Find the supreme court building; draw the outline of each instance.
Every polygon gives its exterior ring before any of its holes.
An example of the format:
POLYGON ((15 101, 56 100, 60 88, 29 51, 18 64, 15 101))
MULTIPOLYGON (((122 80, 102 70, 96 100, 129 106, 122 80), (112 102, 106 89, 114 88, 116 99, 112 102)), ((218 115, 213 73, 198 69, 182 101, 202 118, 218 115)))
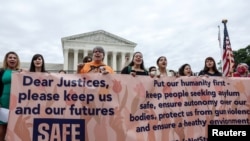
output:
POLYGON ((64 60, 63 69, 66 70, 72 71, 76 71, 78 63, 81 63, 84 57, 87 56, 91 56, 92 58, 92 52, 94 47, 99 46, 103 47, 105 51, 104 63, 112 67, 114 71, 121 71, 121 70, 124 66, 128 64, 131 59, 134 52, 134 48, 135 48, 137 44, 123 38, 110 33, 103 30, 96 30, 98 31, 89 32, 85 33, 61 38, 64 60))

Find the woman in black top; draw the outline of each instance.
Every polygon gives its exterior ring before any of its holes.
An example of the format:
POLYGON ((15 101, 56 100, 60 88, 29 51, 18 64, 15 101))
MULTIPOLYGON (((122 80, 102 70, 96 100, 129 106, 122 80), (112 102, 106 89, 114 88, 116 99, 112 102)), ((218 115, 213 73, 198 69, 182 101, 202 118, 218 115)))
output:
POLYGON ((141 52, 135 52, 133 55, 133 57, 131 61, 128 65, 129 66, 124 67, 121 72, 121 74, 130 74, 134 76, 137 75, 148 75, 148 71, 145 69, 143 60, 143 56, 141 52))
POLYGON ((33 55, 30 65, 29 71, 32 72, 47 72, 45 68, 45 62, 44 57, 40 54, 37 54, 33 55))
POLYGON ((219 69, 217 69, 215 60, 211 57, 207 57, 205 60, 205 64, 204 69, 200 71, 198 75, 201 76, 222 76, 222 73, 217 70, 219 69))

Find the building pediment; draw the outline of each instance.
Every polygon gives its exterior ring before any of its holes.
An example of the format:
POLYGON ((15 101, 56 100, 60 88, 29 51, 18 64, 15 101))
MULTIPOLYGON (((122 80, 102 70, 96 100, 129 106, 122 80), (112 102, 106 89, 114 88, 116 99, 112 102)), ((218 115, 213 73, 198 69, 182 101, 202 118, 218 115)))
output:
POLYGON ((110 33, 103 30, 96 30, 98 31, 89 32, 81 34, 74 35, 62 38, 62 42, 67 41, 76 41, 81 42, 96 43, 113 44, 125 45, 132 46, 136 46, 136 43, 130 41, 116 35, 110 33))
POLYGON ((64 57, 64 67, 63 65, 64 70, 76 70, 77 68, 78 63, 82 62, 82 58, 86 56, 93 56, 93 48, 97 46, 102 46, 105 50, 105 55, 103 59, 103 62, 108 65, 111 66, 114 71, 120 71, 126 62, 126 57, 132 58, 132 55, 137 44, 118 36, 103 30, 96 30, 98 31, 94 31, 81 34, 78 34, 61 38, 62 46, 64 57))

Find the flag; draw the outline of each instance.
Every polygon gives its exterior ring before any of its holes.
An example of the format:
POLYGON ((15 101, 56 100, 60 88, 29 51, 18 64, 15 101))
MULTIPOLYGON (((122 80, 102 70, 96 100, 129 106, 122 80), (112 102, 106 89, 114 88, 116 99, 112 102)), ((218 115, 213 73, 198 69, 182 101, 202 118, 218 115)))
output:
POLYGON ((223 48, 223 57, 222 55, 223 63, 223 69, 222 67, 223 72, 223 76, 231 76, 233 71, 234 63, 234 58, 233 53, 231 47, 231 45, 228 32, 227 29, 227 25, 226 27, 227 20, 223 20, 222 22, 224 25, 224 33, 223 48))

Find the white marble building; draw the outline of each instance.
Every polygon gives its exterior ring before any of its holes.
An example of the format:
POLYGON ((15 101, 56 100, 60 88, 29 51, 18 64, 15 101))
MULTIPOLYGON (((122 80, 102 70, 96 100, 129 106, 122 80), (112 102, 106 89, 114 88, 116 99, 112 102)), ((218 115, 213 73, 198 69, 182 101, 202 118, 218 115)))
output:
POLYGON ((128 62, 131 58, 134 52, 134 48, 135 48, 137 44, 123 38, 110 33, 103 30, 98 30, 96 31, 90 32, 61 38, 62 45, 64 58, 64 62, 63 69, 66 70, 72 71, 76 71, 78 63, 82 62, 83 58, 88 55, 88 56, 92 56, 92 51, 94 47, 98 46, 102 46, 105 50, 105 54, 104 63, 112 67, 114 71, 120 71, 128 62))
MULTIPOLYGON (((86 55, 92 56, 92 52, 93 48, 97 46, 101 46, 104 48, 105 52, 105 57, 104 61, 105 63, 113 68, 113 70, 119 72, 124 66, 128 64, 131 59, 132 56, 135 48, 137 44, 123 38, 110 33, 103 30, 98 30, 96 31, 90 32, 61 38, 63 52, 64 54, 64 64, 60 64, 46 63, 46 69, 50 72, 58 72, 58 70, 63 69, 67 71, 68 73, 72 73, 76 72, 77 64, 81 62, 82 62, 84 56, 88 56, 86 55)), ((30 65, 30 62, 21 62, 21 68, 26 69, 28 69, 30 65)), ((2 66, 2 60, 0 60, 0 69, 2 66)))

